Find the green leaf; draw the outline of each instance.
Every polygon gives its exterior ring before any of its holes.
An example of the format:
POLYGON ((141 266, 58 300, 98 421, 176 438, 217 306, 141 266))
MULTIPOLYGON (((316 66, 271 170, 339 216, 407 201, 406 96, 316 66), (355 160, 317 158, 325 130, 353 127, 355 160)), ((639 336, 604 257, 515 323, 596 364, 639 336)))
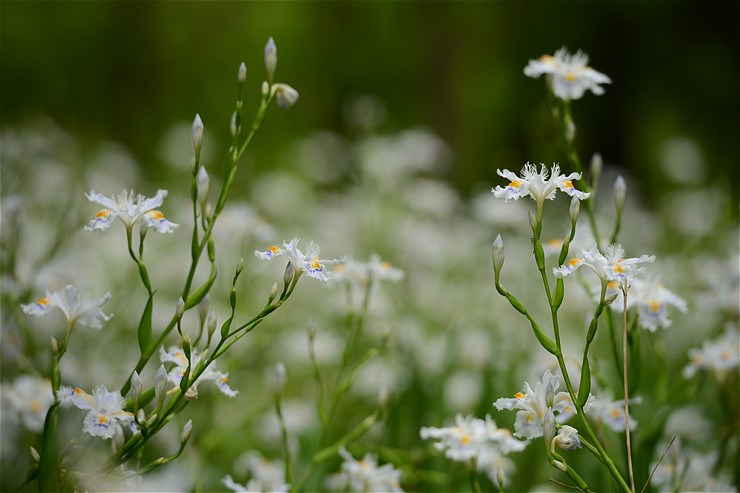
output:
POLYGON ((580 408, 585 405, 590 393, 591 381, 591 375, 589 362, 586 354, 584 354, 582 369, 579 387, 577 398, 577 403, 580 408))
POLYGON ((150 294, 144 311, 142 315, 138 329, 138 339, 140 350, 142 355, 150 353, 152 344, 152 324, 153 302, 153 293, 150 294))
POLYGON ((39 491, 44 492, 55 492, 60 491, 59 482, 59 468, 57 456, 57 415, 59 406, 59 402, 55 402, 49 409, 46 415, 44 427, 42 447, 40 453, 38 477, 39 491))
POLYGON ((185 305, 186 310, 191 308, 195 306, 202 301, 205 296, 210 290, 216 278, 216 270, 215 265, 212 264, 209 279, 195 291, 188 296, 185 305))

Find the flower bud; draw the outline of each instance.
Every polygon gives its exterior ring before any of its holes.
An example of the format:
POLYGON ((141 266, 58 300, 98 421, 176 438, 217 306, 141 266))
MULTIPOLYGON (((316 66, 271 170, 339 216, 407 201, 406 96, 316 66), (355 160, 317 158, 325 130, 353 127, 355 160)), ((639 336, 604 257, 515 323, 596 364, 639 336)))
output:
POLYGON ((184 397, 187 401, 193 401, 197 399, 198 397, 198 392, 197 387, 193 386, 192 386, 185 392, 184 397))
POLYGON ((270 88, 269 90, 270 86, 269 83, 267 81, 263 81, 261 88, 261 92, 263 96, 267 96, 269 94, 270 88))
POLYGON ((273 283, 268 297, 268 301, 267 304, 271 304, 274 300, 276 298, 278 290, 278 286, 277 283, 273 283))
POLYGON ((537 234, 537 220, 536 216, 531 212, 533 211, 528 211, 528 217, 531 228, 534 233, 537 234))
POLYGON ((190 338, 188 334, 184 334, 183 337, 183 352, 184 352, 189 364, 190 364, 191 354, 191 342, 190 338))
POLYGON ((563 472, 567 472, 567 466, 562 462, 557 460, 553 460, 553 465, 563 472))
POLYGON ((138 407, 142 391, 142 380, 140 376, 137 371, 134 371, 131 377, 130 395, 131 395, 132 402, 134 409, 135 413, 138 407))
POLYGON ((572 119, 568 116, 566 120, 566 138, 567 138, 569 142, 573 142, 574 139, 576 134, 576 127, 572 119))
POLYGON ((504 246, 500 234, 495 238, 492 247, 492 252, 493 266, 495 274, 498 275, 500 272, 504 262, 505 257, 504 246))
POLYGON ((196 160, 199 160, 202 143, 203 139, 204 127, 203 123, 199 114, 196 114, 192 127, 192 139, 195 152, 196 160))
POLYGON ((217 315, 215 310, 211 310, 208 315, 206 321, 208 337, 209 342, 215 330, 217 325, 217 315))
POLYGON ((599 153, 595 153, 592 157, 590 163, 590 170, 592 188, 597 183, 603 167, 603 159, 599 153))
POLYGON ((210 304, 210 297, 207 293, 203 298, 198 305, 198 312, 201 325, 205 324, 208 316, 210 314, 209 310, 210 304))
POLYGON ((33 461, 38 463, 40 460, 40 455, 38 451, 32 446, 31 445, 30 450, 31 456, 33 460, 33 461))
POLYGON ((246 80, 247 76, 247 68, 244 62, 242 62, 239 67, 238 72, 238 81, 240 84, 244 84, 246 80))
POLYGON ((286 368, 282 362, 278 362, 274 368, 274 378, 275 390, 277 394, 282 394, 286 383, 286 368))
POLYGON ((182 319, 183 316, 185 311, 185 305, 184 301, 181 296, 178 300, 176 307, 176 315, 177 319, 182 319))
POLYGON ((572 197, 569 209, 569 213, 572 223, 576 223, 579 215, 580 209, 580 201, 576 196, 572 197))
POLYGON ((230 125, 230 132, 232 136, 232 137, 236 137, 237 133, 237 113, 233 112, 231 116, 230 125))
POLYGON ((197 187, 197 199, 203 209, 208 196, 209 186, 209 176, 204 166, 201 165, 198 172, 196 179, 197 187))
POLYGON ((292 262, 288 262, 284 274, 284 279, 283 277, 284 285, 287 287, 293 279, 294 275, 294 268, 292 262))
POLYGON ((111 442, 111 446, 114 453, 118 452, 123 448, 125 441, 122 429, 119 426, 114 433, 111 442))
POLYGON ((565 450, 574 450, 581 447, 581 443, 576 429, 568 425, 563 425, 558 432, 557 436, 553 440, 555 445, 565 450))
POLYGON ((235 272, 235 276, 240 276, 244 268, 245 264, 244 257, 240 258, 236 265, 235 272))
POLYGON ((184 426, 181 432, 180 439, 180 450, 182 450, 185 446, 189 440, 192 432, 192 420, 190 418, 184 426))
POLYGON ((270 37, 267 42, 265 48, 264 54, 265 60, 265 64, 267 71, 269 81, 272 82, 277 63, 277 49, 274 41, 272 37, 270 37))
POLYGON ((60 344, 58 340, 54 337, 52 335, 51 340, 51 349, 53 354, 58 354, 60 349, 60 344))
POLYGON ((278 106, 283 109, 288 109, 296 103, 299 97, 299 92, 287 84, 279 83, 274 84, 272 89, 277 101, 278 106))
POLYGON ((166 395, 167 372, 164 366, 165 365, 161 365, 157 371, 155 375, 155 384, 154 388, 155 392, 155 398, 157 402, 157 409, 161 409, 166 395))
POLYGON ((624 180, 621 175, 617 177, 614 186, 614 201, 617 211, 621 212, 624 204, 626 193, 626 184, 624 180))

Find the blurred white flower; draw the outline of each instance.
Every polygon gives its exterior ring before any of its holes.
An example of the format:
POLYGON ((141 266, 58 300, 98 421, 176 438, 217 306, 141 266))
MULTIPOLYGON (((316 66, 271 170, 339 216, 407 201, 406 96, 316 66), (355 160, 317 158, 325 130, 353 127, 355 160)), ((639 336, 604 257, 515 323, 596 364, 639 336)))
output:
POLYGON ((91 395, 76 387, 61 386, 56 394, 61 404, 71 404, 80 409, 89 411, 83 422, 83 431, 93 436, 110 439, 119 431, 121 423, 128 426, 134 432, 138 431, 135 423, 133 414, 123 410, 125 401, 119 392, 111 392, 102 386, 95 387, 91 395))
POLYGON ((161 233, 171 233, 179 226, 167 220, 161 212, 155 209, 161 205, 168 192, 164 190, 158 190, 156 197, 148 198, 140 194, 135 196, 132 190, 124 190, 115 197, 109 198, 92 190, 85 195, 90 201, 103 205, 104 209, 97 213, 95 219, 91 220, 84 229, 88 231, 107 230, 114 219, 119 218, 129 230, 138 220, 143 220, 147 227, 152 227, 161 233))
POLYGON ((88 303, 83 302, 81 294, 75 286, 67 285, 61 291, 53 292, 47 292, 45 297, 40 298, 29 304, 21 305, 23 312, 29 315, 40 316, 48 314, 53 308, 57 308, 67 320, 70 326, 76 324, 100 330, 104 322, 109 320, 112 316, 104 314, 100 308, 111 298, 111 293, 106 293, 103 297, 88 303))
POLYGON ((244 454, 238 460, 239 463, 243 463, 249 471, 251 478, 245 485, 238 484, 232 479, 231 475, 227 475, 220 481, 229 489, 236 492, 273 493, 287 493, 290 489, 290 484, 286 483, 284 462, 280 461, 270 461, 266 459, 260 454, 254 451, 249 451, 244 454))
MULTIPOLYGON (((175 364, 167 374, 167 380, 179 387, 179 385, 188 367, 188 361, 183 349, 176 346, 171 346, 166 352, 164 347, 160 347, 160 359, 163 364, 169 362, 175 364)), ((207 369, 200 375, 198 379, 190 388, 197 389, 197 385, 202 381, 214 381, 221 392, 230 397, 236 396, 239 392, 231 389, 228 385, 228 373, 223 373, 215 369, 215 363, 211 363, 207 369)), ((195 349, 191 349, 191 362, 190 375, 191 377, 203 357, 195 349)))
MULTIPOLYGON (((685 314, 687 310, 687 302, 668 289, 655 277, 644 280, 637 278, 632 280, 630 289, 627 298, 627 307, 637 306, 640 325, 654 333, 659 328, 666 328, 671 325, 671 321, 668 317, 668 306, 672 306, 685 314)), ((623 311, 623 302, 619 300, 623 295, 616 285, 610 285, 617 297, 611 306, 616 311, 623 311)))
POLYGON ((421 427, 420 432, 421 439, 438 438, 439 442, 434 443, 434 447, 445 452, 446 457, 455 461, 467 461, 478 456, 485 445, 491 443, 497 443, 503 453, 506 453, 523 450, 528 442, 514 439, 509 430, 497 427, 495 422, 487 414, 485 420, 459 414, 455 418, 455 426, 439 428, 433 427, 421 427))
MULTIPOLYGON (((650 484, 661 491, 710 491, 733 492, 737 490, 729 478, 722 476, 716 476, 716 467, 719 456, 717 451, 702 454, 682 444, 680 439, 676 439, 660 463, 655 463, 650 466, 650 470, 655 470, 650 484)), ((660 453, 667 449, 668 443, 658 444, 656 450, 660 453)))
POLYGON ((375 292, 380 281, 386 280, 393 282, 398 282, 403 279, 405 275, 402 270, 392 267, 390 263, 381 260, 379 255, 373 254, 368 262, 364 262, 348 259, 343 265, 339 265, 331 271, 332 275, 331 282, 335 284, 343 283, 348 286, 350 299, 353 307, 357 310, 361 309, 365 295, 370 296, 375 292))
POLYGON ((546 74, 548 82, 554 94, 559 98, 565 100, 572 100, 581 98, 586 90, 590 90, 597 95, 603 94, 604 90, 599 84, 612 83, 610 79, 605 75, 587 66, 588 62, 588 56, 580 51, 570 55, 564 47, 556 52, 554 56, 544 55, 536 60, 530 60, 523 73, 528 77, 537 78, 541 75, 546 74))
POLYGON ((511 181, 506 187, 498 186, 491 191, 496 198, 503 198, 506 202, 510 199, 517 200, 522 197, 530 196, 539 204, 543 203, 545 199, 553 200, 558 189, 565 193, 580 200, 587 199, 591 194, 579 191, 575 188, 572 181, 580 179, 582 174, 574 172, 568 175, 561 175, 559 165, 553 165, 549 173, 544 163, 538 173, 536 166, 527 162, 523 168, 520 177, 508 170, 497 169, 497 174, 511 181))
POLYGON ((698 371, 703 370, 711 372, 719 382, 723 383, 733 370, 737 373, 737 369, 740 363, 740 333, 737 326, 731 323, 727 323, 724 334, 718 338, 712 341, 704 341, 702 348, 692 348, 689 352, 690 364, 684 368, 682 374, 687 379, 693 377, 698 371))
MULTIPOLYGON (((624 400, 612 400, 612 396, 607 393, 602 393, 598 396, 594 397, 590 400, 590 405, 587 414, 597 423, 606 425, 616 432, 623 432, 626 428, 626 420, 624 412, 624 400)), ((634 404, 638 404, 642 402, 642 398, 638 396, 630 399, 630 405, 634 404)), ((637 425, 637 421, 630 415, 630 430, 633 430, 637 425)))
POLYGON ((330 479, 331 484, 341 489, 359 493, 363 492, 367 493, 374 492, 382 493, 399 492, 403 491, 400 486, 401 471, 394 468, 392 464, 386 464, 378 466, 376 455, 368 453, 358 462, 343 446, 338 452, 344 460, 341 473, 330 479))
POLYGON ((28 375, 20 375, 9 384, 3 384, 2 397, 8 404, 12 413, 17 414, 22 422, 30 431, 39 432, 43 430, 45 418, 48 409, 54 401, 50 380, 28 375))

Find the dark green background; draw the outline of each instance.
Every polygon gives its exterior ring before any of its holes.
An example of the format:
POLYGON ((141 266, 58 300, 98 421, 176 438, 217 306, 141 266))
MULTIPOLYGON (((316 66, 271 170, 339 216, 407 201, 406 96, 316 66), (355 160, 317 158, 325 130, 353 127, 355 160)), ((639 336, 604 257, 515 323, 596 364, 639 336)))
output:
POLYGON ((521 73, 528 60, 565 46, 589 53, 593 67, 613 78, 604 96, 587 95, 574 106, 582 158, 599 151, 607 162, 627 167, 654 197, 671 187, 655 169, 657 144, 663 139, 677 134, 697 140, 712 171, 711 179, 728 182, 737 204, 739 173, 738 140, 740 136, 738 2, 68 2, 2 2, 1 84, 2 126, 15 125, 41 114, 48 115, 86 144, 113 139, 129 147, 151 176, 163 178, 155 149, 169 126, 176 121, 189 121, 200 112, 208 131, 225 148, 235 92, 235 71, 242 60, 249 66, 246 110, 251 115, 264 74, 262 55, 266 38, 275 37, 279 55, 277 79, 291 84, 301 92, 299 104, 289 112, 271 111, 254 148, 261 167, 278 166, 273 157, 287 141, 321 130, 332 130, 352 137, 342 115, 342 105, 351 95, 374 94, 385 100, 390 112, 382 132, 417 126, 429 127, 451 145, 456 159, 448 177, 465 196, 479 184, 493 182, 497 166, 517 170, 524 161, 566 161, 546 110, 543 82, 527 78, 521 73))

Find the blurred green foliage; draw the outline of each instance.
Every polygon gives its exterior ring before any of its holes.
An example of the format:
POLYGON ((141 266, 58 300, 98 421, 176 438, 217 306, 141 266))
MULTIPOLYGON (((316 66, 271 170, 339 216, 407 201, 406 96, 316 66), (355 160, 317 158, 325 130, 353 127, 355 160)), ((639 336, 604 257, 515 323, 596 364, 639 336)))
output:
POLYGON ((528 60, 565 46, 589 53, 593 67, 613 78, 603 97, 588 95, 575 106, 576 119, 579 143, 585 159, 598 150, 607 162, 628 168, 644 182, 644 192, 660 195, 672 186, 655 166, 661 140, 678 135, 697 141, 711 173, 696 180, 728 182, 737 204, 740 173, 737 138, 740 133, 740 49, 737 26, 739 2, 127 2, 2 2, 1 37, 2 126, 14 125, 42 113, 49 116, 84 142, 117 141, 130 148, 155 182, 165 178, 157 147, 173 122, 189 122, 200 112, 209 133, 217 137, 214 148, 225 149, 237 67, 244 60, 249 68, 248 82, 256 93, 264 76, 261 47, 270 35, 278 42, 278 79, 294 85, 302 95, 296 111, 269 116, 280 123, 266 126, 254 149, 258 167, 275 168, 280 144, 322 129, 352 136, 342 112, 347 99, 364 93, 378 96, 388 106, 387 131, 424 125, 450 143, 456 158, 448 179, 466 196, 480 184, 494 181, 496 167, 516 169, 524 162, 564 161, 564 155, 545 110, 542 82, 525 78, 521 72, 528 60))

